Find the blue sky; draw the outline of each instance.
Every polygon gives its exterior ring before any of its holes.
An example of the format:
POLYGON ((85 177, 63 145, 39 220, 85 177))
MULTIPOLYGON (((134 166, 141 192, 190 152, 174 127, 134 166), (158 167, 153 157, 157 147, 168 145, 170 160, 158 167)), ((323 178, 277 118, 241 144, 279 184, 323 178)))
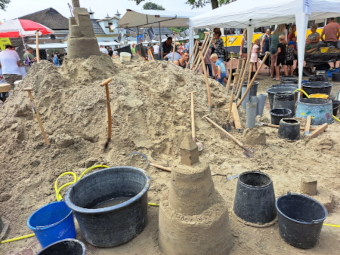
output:
MULTIPOLYGON (((51 7, 55 8, 59 12, 66 17, 70 17, 70 12, 67 3, 71 3, 71 0, 59 0, 55 1, 47 0, 12 0, 8 7, 6 11, 0 11, 0 21, 8 20, 45 9, 51 7)), ((80 0, 81 6, 87 8, 91 8, 95 13, 95 18, 99 19, 105 17, 108 13, 111 17, 117 12, 117 8, 121 15, 125 13, 126 9, 141 9, 143 4, 142 2, 138 7, 134 1, 124 0, 80 0)), ((191 7, 189 5, 185 4, 186 0, 147 0, 161 5, 167 10, 191 11, 191 7)), ((193 10, 202 12, 212 10, 209 3, 205 8, 195 9, 193 10)))

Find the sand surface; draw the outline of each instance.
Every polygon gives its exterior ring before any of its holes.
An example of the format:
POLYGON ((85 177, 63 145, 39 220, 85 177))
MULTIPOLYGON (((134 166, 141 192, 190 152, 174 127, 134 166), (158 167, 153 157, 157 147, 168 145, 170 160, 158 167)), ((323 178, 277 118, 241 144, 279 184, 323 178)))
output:
MULTIPOLYGON (((267 127, 257 127, 266 132, 266 145, 245 145, 256 150, 253 158, 247 158, 240 147, 201 117, 208 113, 205 83, 202 75, 174 66, 170 63, 154 61, 146 62, 134 59, 131 63, 122 64, 117 61, 112 62, 105 56, 87 59, 67 61, 60 69, 45 61, 34 66, 0 111, 0 166, 1 171, 0 186, 0 215, 10 221, 10 229, 5 239, 30 234, 26 222, 31 213, 48 203, 55 201, 53 186, 55 179, 63 172, 72 171, 78 174, 95 164, 138 166, 148 172, 152 179, 148 202, 159 203, 163 192, 168 190, 170 174, 150 166, 138 156, 129 157, 130 153, 136 151, 146 154, 151 162, 170 167, 179 155, 179 136, 186 130, 190 131, 190 91, 195 91, 195 111, 197 139, 205 145, 200 157, 209 163, 212 172, 229 176, 252 170, 264 171, 273 179, 276 198, 290 192, 299 192, 301 177, 312 175, 318 179, 318 194, 315 198, 326 205, 330 212, 325 222, 339 225, 340 171, 336 163, 340 148, 340 123, 332 123, 326 132, 307 143, 302 139, 293 143, 277 137, 278 129, 267 127), (109 86, 111 99, 113 136, 108 148, 104 150, 107 134, 107 120, 104 88, 99 84, 110 76, 113 80, 109 86), (32 87, 36 105, 51 144, 46 146, 35 118, 32 113, 25 87, 32 87)), ((216 188, 228 203, 233 242, 232 255, 256 254, 340 254, 340 228, 324 226, 318 243, 313 249, 303 250, 292 247, 281 239, 277 223, 267 228, 256 228, 245 225, 237 220, 232 211, 237 179, 228 181, 225 176, 214 175, 213 180, 216 188)), ((149 206, 148 224, 142 233, 129 243, 115 248, 99 249, 87 244, 88 254, 122 254, 155 255, 160 254, 158 246, 158 207, 149 206)), ((212 92, 213 109, 210 118, 221 125, 225 123, 229 99, 224 88, 215 81, 209 80, 212 92)), ((24 240, 0 245, 0 254, 27 255, 34 254, 42 248, 34 237, 24 240)), ((260 83, 257 93, 264 93, 269 86, 277 83, 268 77, 266 70, 257 79, 260 83)), ((268 99, 263 116, 259 121, 270 122, 268 99)), ((243 134, 233 128, 232 134, 243 141, 243 134)), ((332 95, 340 89, 340 83, 334 83, 332 95)), ((242 125, 245 126, 244 110, 240 110, 242 125)), ((71 181, 66 176, 60 183, 71 181)), ((77 238, 82 239, 79 229, 77 238)))

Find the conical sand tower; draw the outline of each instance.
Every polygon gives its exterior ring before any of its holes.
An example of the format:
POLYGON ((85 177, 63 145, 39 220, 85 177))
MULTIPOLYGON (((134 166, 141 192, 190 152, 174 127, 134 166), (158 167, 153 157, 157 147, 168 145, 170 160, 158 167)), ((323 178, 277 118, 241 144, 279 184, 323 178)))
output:
POLYGON ((79 0, 72 0, 74 16, 69 19, 69 28, 70 32, 68 40, 68 58, 87 58, 92 55, 101 55, 96 37, 95 37, 92 23, 90 18, 90 14, 88 12, 86 8, 81 8, 80 5, 79 0))
POLYGON ((229 224, 228 209, 225 201, 217 191, 215 190, 209 166, 203 162, 199 162, 199 154, 197 146, 193 141, 189 133, 182 142, 180 147, 181 153, 181 160, 173 167, 169 192, 165 194, 161 202, 159 218, 159 243, 161 251, 165 255, 225 255, 229 253, 232 245, 231 233, 229 224))

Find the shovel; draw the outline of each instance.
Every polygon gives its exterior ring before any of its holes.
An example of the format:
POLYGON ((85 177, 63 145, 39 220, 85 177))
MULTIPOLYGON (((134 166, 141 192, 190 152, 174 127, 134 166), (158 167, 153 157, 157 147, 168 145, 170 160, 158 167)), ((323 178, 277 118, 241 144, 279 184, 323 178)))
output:
POLYGON ((108 122, 108 135, 107 140, 104 146, 104 149, 107 149, 109 142, 110 144, 112 133, 112 118, 111 113, 110 100, 110 96, 108 84, 114 79, 110 78, 101 83, 101 86, 105 86, 106 94, 106 104, 107 108, 108 122))
POLYGON ((209 115, 206 115, 202 117, 205 119, 213 125, 219 129, 235 142, 236 144, 244 150, 244 155, 248 157, 248 158, 253 157, 253 151, 251 151, 245 147, 244 147, 242 143, 228 132, 221 127, 209 118, 207 116, 209 115))

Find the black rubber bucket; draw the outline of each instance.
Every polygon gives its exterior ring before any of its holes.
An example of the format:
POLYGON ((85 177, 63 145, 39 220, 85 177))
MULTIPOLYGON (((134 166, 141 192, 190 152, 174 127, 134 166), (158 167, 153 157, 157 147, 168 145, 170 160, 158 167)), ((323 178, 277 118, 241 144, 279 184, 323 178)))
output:
POLYGON ((276 201, 276 207, 278 214, 279 231, 282 238, 289 244, 298 248, 308 249, 314 247, 316 244, 320 235, 323 223, 328 214, 326 208, 316 200, 306 195, 287 193, 289 194, 279 197, 276 201))
MULTIPOLYGON (((255 81, 254 82, 249 92, 249 97, 254 96, 258 95, 257 94, 257 93, 259 82, 255 81)), ((247 87, 248 82, 246 81, 245 81, 242 86, 245 87, 247 87)), ((239 98, 241 99, 241 92, 239 98)))
POLYGON ((293 92, 298 88, 297 85, 293 84, 280 84, 278 85, 274 85, 269 88, 266 92, 268 93, 269 102, 270 104, 270 108, 273 109, 274 95, 277 93, 283 92, 294 93, 295 102, 297 100, 298 92, 293 92))
MULTIPOLYGON (((315 82, 310 82, 304 83, 302 84, 302 88, 308 95, 315 94, 323 94, 330 95, 333 84, 328 82, 324 82, 319 81, 315 82)), ((304 94, 303 97, 306 97, 304 94)))
POLYGON ((281 76, 280 79, 281 84, 298 84, 298 80, 297 77, 293 76, 281 76))
POLYGON ((291 140, 299 140, 300 138, 300 122, 294 119, 290 118, 282 118, 279 123, 279 127, 278 136, 281 138, 291 140))
POLYGON ((133 54, 132 55, 131 46, 129 45, 127 45, 120 48, 118 48, 117 47, 116 52, 117 50, 119 57, 121 52, 126 52, 131 54, 131 58, 133 54))
POLYGON ((48 246, 36 254, 39 255, 85 255, 86 253, 86 249, 85 245, 81 242, 75 239, 66 239, 59 241, 52 244, 48 246))
POLYGON ((312 82, 319 81, 323 82, 327 82, 329 81, 328 78, 328 74, 326 73, 324 74, 313 75, 309 77, 309 81, 312 82))
POLYGON ((336 72, 332 73, 332 81, 340 82, 340 73, 336 72))
POLYGON ((66 204, 73 210, 79 225, 82 235, 87 242, 98 247, 114 247, 129 242, 143 230, 147 222, 147 207, 148 205, 147 192, 150 186, 150 178, 145 171, 134 167, 123 166, 104 169, 88 175, 77 182, 67 191, 65 198, 66 204))
POLYGON ((292 111, 290 109, 282 108, 276 108, 278 109, 274 109, 270 110, 271 120, 271 124, 278 125, 279 125, 281 119, 284 118, 288 118, 292 115, 292 111))
POLYGON ((336 116, 337 116, 339 107, 340 107, 340 101, 336 100, 332 100, 333 110, 333 115, 336 116))
POLYGON ((264 173, 257 171, 250 171, 242 173, 239 177, 238 180, 233 209, 235 214, 242 220, 246 222, 252 223, 252 225, 256 226, 271 225, 268 223, 272 223, 276 220, 275 197, 274 190, 272 181, 268 175, 264 173))
POLYGON ((282 108, 290 109, 292 112, 291 116, 289 117, 293 117, 295 113, 295 97, 293 92, 279 92, 274 95, 273 109, 282 108))

